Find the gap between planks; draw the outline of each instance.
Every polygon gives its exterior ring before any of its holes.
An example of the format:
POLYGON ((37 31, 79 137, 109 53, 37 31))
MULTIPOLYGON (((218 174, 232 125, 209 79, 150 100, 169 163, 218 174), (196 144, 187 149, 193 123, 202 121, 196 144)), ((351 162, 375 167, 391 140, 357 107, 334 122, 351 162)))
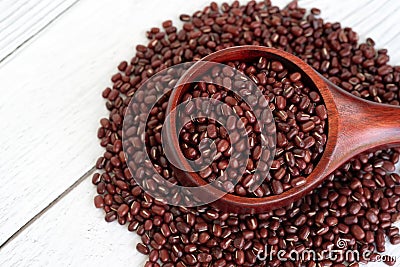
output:
MULTIPOLYGON (((74 6, 81 0, 77 0, 73 2, 68 6, 67 6, 63 9, 56 15, 52 18, 50 19, 46 22, 47 18, 43 18, 44 22, 44 25, 40 27, 36 30, 32 29, 33 32, 29 34, 25 37, 22 35, 26 34, 26 32, 30 30, 29 27, 20 34, 20 36, 16 36, 14 39, 9 41, 9 44, 4 44, 5 48, 5 53, 4 55, 0 55, 1 56, 0 60, 0 64, 4 62, 5 60, 11 56, 36 36, 46 29, 46 28, 54 22, 74 6), (17 38, 21 36, 21 34, 24 38, 20 43, 16 42, 16 44, 12 44, 17 38), (7 49, 7 45, 14 45, 15 47, 16 48, 11 47, 10 49, 7 49)), ((55 10, 61 6, 65 2, 62 2, 50 10, 44 15, 45 17, 55 10)), ((30 28, 33 28, 37 25, 33 24, 30 28)), ((37 21, 37 23, 35 24, 39 24, 43 21, 37 21)), ((4 20, 8 18, 8 16, 5 17, 4 20)))
POLYGON ((94 165, 92 168, 85 173, 77 180, 45 207, 34 216, 28 221, 20 228, 1 244, 0 245, 0 250, 10 242, 13 240, 21 233, 31 225, 37 220, 51 208, 57 204, 60 201, 74 189, 79 186, 82 182, 92 175, 95 172, 96 168, 94 165))

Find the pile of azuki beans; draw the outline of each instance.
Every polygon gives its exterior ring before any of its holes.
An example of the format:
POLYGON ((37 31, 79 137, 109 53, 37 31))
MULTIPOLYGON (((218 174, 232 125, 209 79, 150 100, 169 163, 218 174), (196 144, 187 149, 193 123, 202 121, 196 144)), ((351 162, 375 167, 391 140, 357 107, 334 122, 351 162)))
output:
MULTIPOLYGON (((127 167, 121 143, 121 132, 123 116, 130 97, 145 80, 158 71, 172 65, 198 59, 218 49, 236 45, 251 44, 271 46, 285 50, 302 58, 326 77, 355 95, 373 101, 399 105, 399 94, 400 68, 388 65, 389 58, 385 49, 376 50, 371 39, 359 45, 357 34, 349 28, 342 28, 340 24, 325 22, 317 16, 320 10, 312 9, 310 14, 293 4, 281 10, 267 2, 252 2, 242 5, 238 3, 218 5, 214 3, 191 16, 183 15, 179 18, 185 22, 182 30, 174 27, 171 21, 163 22, 163 30, 153 27, 148 33, 149 45, 138 45, 136 55, 128 62, 123 62, 118 66, 119 72, 112 77, 113 86, 104 90, 103 97, 107 99, 106 107, 110 112, 109 118, 103 118, 98 133, 102 145, 106 150, 96 163, 99 172, 92 177, 99 195, 95 197, 95 206, 104 209, 106 221, 117 221, 128 226, 128 231, 136 231, 141 237, 143 243, 136 246, 139 251, 150 256, 145 266, 303 266, 360 266, 356 261, 343 262, 339 259, 335 261, 327 259, 319 262, 309 261, 279 261, 275 253, 272 260, 260 261, 256 256, 267 244, 270 251, 307 249, 319 252, 325 249, 335 249, 338 239, 347 240, 347 250, 369 251, 374 252, 369 261, 375 261, 378 253, 385 252, 385 236, 389 237, 391 244, 400 244, 399 229, 391 224, 399 219, 400 203, 400 175, 391 173, 399 159, 399 149, 391 149, 359 155, 335 171, 320 188, 290 206, 263 214, 253 215, 239 215, 220 212, 209 206, 189 209, 169 206, 154 200, 137 186, 127 167)), ((171 169, 164 163, 162 173, 172 176, 171 169)), ((395 264, 387 260, 388 265, 395 264)), ((159 106, 165 109, 166 104, 159 106)))
MULTIPOLYGON (((240 196, 259 197, 279 194, 291 188, 301 186, 306 182, 305 177, 310 174, 323 152, 327 137, 325 132, 327 128, 327 112, 321 96, 315 86, 308 85, 301 73, 287 70, 281 62, 260 58, 254 62, 228 62, 226 67, 221 70, 217 67, 203 79, 212 81, 223 86, 211 84, 199 83, 183 96, 183 101, 200 97, 217 99, 227 104, 241 120, 247 133, 250 152, 245 172, 237 185, 233 186, 232 181, 240 172, 234 167, 229 174, 224 175, 230 160, 238 160, 231 158, 232 150, 240 152, 244 150, 244 141, 235 130, 238 126, 234 115, 225 114, 228 118, 225 125, 219 125, 214 119, 207 119, 206 115, 198 119, 193 120, 184 125, 180 134, 181 139, 180 146, 186 157, 192 161, 200 158, 199 145, 204 138, 210 138, 216 143, 217 153, 212 164, 199 172, 200 177, 212 183, 216 178, 220 178, 221 182, 220 186, 226 191, 240 196), (253 177, 262 153, 259 124, 252 110, 242 98, 227 88, 236 87, 242 75, 235 75, 234 69, 242 72, 254 82, 270 104, 269 107, 272 112, 276 125, 277 137, 275 158, 271 165, 270 175, 265 178, 262 185, 256 188, 251 187, 259 177, 253 177), (231 137, 227 131, 234 131, 231 137)), ((202 107, 195 107, 193 102, 189 102, 180 116, 191 116, 199 112, 202 107)))

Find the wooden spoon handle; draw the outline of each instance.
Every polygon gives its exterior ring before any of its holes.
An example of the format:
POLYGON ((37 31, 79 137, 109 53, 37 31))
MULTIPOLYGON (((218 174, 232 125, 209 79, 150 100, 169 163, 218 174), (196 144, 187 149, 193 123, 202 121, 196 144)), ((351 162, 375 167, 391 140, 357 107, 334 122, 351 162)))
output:
POLYGON ((328 81, 326 81, 329 88, 332 93, 334 100, 338 110, 338 132, 340 135, 337 139, 337 144, 332 155, 331 166, 329 166, 332 171, 340 165, 340 163, 348 160, 354 156, 369 149, 380 147, 392 147, 400 144, 400 107, 384 104, 380 104, 358 98, 333 84, 328 81))

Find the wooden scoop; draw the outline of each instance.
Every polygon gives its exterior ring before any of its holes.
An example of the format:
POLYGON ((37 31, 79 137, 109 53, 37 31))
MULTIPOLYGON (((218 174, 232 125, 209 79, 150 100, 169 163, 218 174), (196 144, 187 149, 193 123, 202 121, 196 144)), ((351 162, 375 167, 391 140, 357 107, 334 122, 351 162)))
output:
MULTIPOLYGON (((195 64, 182 76, 181 81, 184 84, 194 77, 204 73, 204 61, 223 63, 234 61, 254 61, 262 57, 271 60, 277 60, 283 63, 287 69, 301 72, 307 83, 315 86, 322 96, 328 113, 328 121, 327 142, 322 156, 311 174, 307 176, 306 183, 302 186, 290 189, 279 195, 257 198, 242 197, 228 194, 211 204, 222 210, 237 213, 261 213, 286 206, 298 200, 310 192, 323 182, 325 178, 341 165, 361 152, 380 147, 392 147, 400 144, 400 107, 366 101, 354 96, 333 84, 319 74, 302 60, 291 54, 277 49, 259 46, 239 46, 221 50, 207 56, 195 64)), ((184 172, 180 170, 176 170, 177 179, 183 184, 189 186, 199 186, 207 184, 196 172, 184 172)), ((176 108, 183 94, 189 87, 183 85, 174 89, 170 98, 167 113, 176 108)), ((176 152, 177 159, 185 162, 185 158, 180 149, 176 134, 172 134, 170 142, 176 152)), ((205 194, 213 194, 213 190, 203 192, 205 194)), ((176 128, 172 119, 172 130, 176 128)))

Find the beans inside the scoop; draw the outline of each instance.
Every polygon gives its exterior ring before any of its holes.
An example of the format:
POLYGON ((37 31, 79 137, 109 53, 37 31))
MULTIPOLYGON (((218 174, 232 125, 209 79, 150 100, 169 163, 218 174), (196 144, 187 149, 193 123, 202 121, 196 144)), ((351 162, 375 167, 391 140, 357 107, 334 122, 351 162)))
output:
MULTIPOLYGON (((225 67, 214 67, 211 74, 201 78, 205 80, 223 80, 222 84, 238 86, 237 91, 242 77, 234 74, 234 69, 247 76, 258 88, 269 105, 274 118, 277 132, 275 162, 280 164, 272 168, 269 175, 265 177, 262 185, 256 189, 252 188, 255 178, 253 174, 257 168, 263 148, 261 142, 259 124, 249 103, 244 100, 233 91, 228 88, 210 83, 200 83, 190 88, 182 98, 192 100, 198 97, 216 99, 228 105, 232 112, 217 112, 219 117, 227 117, 225 126, 212 118, 208 118, 201 104, 193 101, 187 102, 185 111, 181 113, 179 119, 183 121, 185 117, 197 118, 202 115, 199 119, 193 119, 184 125, 180 134, 180 145, 184 155, 191 160, 197 160, 203 155, 199 149, 202 139, 211 138, 216 144, 218 158, 207 168, 199 172, 200 176, 209 182, 213 182, 217 178, 222 178, 232 154, 236 151, 244 153, 242 143, 234 136, 241 136, 234 130, 238 127, 236 117, 232 113, 244 123, 246 130, 250 150, 245 173, 234 188, 230 188, 230 193, 243 196, 258 197, 280 194, 294 187, 302 186, 306 181, 306 177, 311 173, 322 154, 327 140, 327 112, 318 89, 312 84, 308 84, 305 75, 297 71, 290 71, 280 62, 262 57, 252 62, 227 62, 225 67), (234 140, 228 135, 228 131, 232 132, 234 140)), ((221 189, 229 189, 221 183, 221 189)), ((240 171, 233 169, 237 174, 240 171)))

